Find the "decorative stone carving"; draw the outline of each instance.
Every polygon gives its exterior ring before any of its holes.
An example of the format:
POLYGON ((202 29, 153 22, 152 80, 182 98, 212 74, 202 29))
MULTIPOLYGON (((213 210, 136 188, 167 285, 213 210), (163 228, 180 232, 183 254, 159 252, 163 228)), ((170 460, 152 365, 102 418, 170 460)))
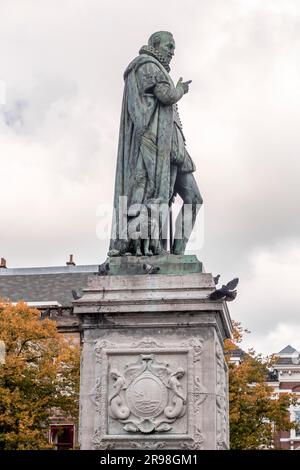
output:
POLYGON ((116 445, 116 444, 110 441, 106 441, 102 439, 102 433, 100 429, 98 429, 94 434, 92 442, 93 444, 94 449, 99 450, 105 450, 114 449, 116 445))
POLYGON ((111 416, 116 419, 123 420, 128 418, 130 414, 130 409, 126 406, 126 402, 124 396, 123 391, 126 387, 125 386, 125 379, 122 375, 117 372, 119 371, 112 370, 110 374, 112 378, 115 382, 113 387, 114 389, 113 393, 109 399, 109 404, 111 416))
POLYGON ((217 373, 216 396, 217 425, 217 449, 221 450, 223 449, 227 449, 229 444, 228 441, 228 420, 227 397, 227 371, 222 349, 219 343, 217 340, 215 344, 216 350, 216 367, 217 373))
POLYGON ((207 397, 207 389, 203 386, 201 382, 200 377, 196 376, 195 379, 195 391, 194 395, 195 407, 195 412, 198 413, 200 412, 201 405, 203 404, 207 397))
POLYGON ((96 382, 93 392, 95 392, 91 394, 91 399, 93 403, 94 403, 96 407, 96 411, 99 412, 101 411, 101 398, 103 395, 103 388, 101 385, 101 379, 97 377, 96 382))
POLYGON ((161 348, 166 347, 160 343, 160 344, 152 338, 146 337, 140 341, 132 344, 132 347, 137 348, 153 348, 153 347, 157 348, 161 348))
POLYGON ((132 442, 130 443, 130 447, 137 449, 146 450, 154 450, 161 449, 165 447, 166 447, 166 443, 161 441, 157 442, 153 442, 151 441, 147 442, 143 441, 144 442, 132 442))
POLYGON ((191 442, 182 442, 181 444, 181 448, 185 450, 201 450, 203 449, 204 437, 201 431, 198 427, 195 427, 195 431, 194 438, 191 442))
POLYGON ((199 337, 197 338, 192 338, 184 344, 189 347, 192 347, 194 351, 194 354, 193 361, 196 362, 200 361, 200 358, 203 352, 204 339, 199 337))
POLYGON ((198 337, 182 341, 176 345, 172 344, 164 344, 149 337, 145 337, 139 341, 128 344, 119 344, 105 340, 96 341, 95 347, 96 359, 96 372, 97 382, 90 395, 94 396, 95 409, 96 413, 93 443, 94 449, 108 449, 111 444, 119 448, 143 448, 154 449, 173 446, 177 435, 183 448, 199 449, 203 445, 204 437, 195 423, 195 415, 198 414, 197 422, 201 421, 201 406, 207 396, 207 392, 202 382, 202 369, 200 365, 200 360, 204 347, 204 340, 198 337), (158 437, 161 433, 171 441, 153 439, 153 442, 145 439, 151 433, 158 437), (133 436, 139 436, 138 442, 133 436))
POLYGON ((141 354, 137 362, 126 365, 124 375, 116 370, 110 370, 110 378, 114 381, 113 392, 109 400, 109 410, 110 416, 124 424, 123 429, 128 432, 139 432, 146 434, 153 432, 168 432, 173 428, 169 425, 182 416, 185 412, 186 397, 183 393, 180 379, 185 375, 185 371, 180 367, 172 374, 167 363, 159 362, 153 354, 145 355, 141 354))
POLYGON ((108 348, 111 349, 116 347, 116 345, 106 340, 99 340, 101 341, 97 341, 95 347, 96 356, 96 360, 101 366, 102 358, 102 351, 104 348, 108 348))

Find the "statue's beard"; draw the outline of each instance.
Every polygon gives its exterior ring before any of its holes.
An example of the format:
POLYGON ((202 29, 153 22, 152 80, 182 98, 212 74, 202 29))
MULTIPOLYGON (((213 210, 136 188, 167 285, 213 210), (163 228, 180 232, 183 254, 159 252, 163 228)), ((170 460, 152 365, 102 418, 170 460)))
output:
POLYGON ((165 54, 157 49, 157 51, 167 64, 170 64, 172 60, 173 56, 169 56, 168 54, 165 54))

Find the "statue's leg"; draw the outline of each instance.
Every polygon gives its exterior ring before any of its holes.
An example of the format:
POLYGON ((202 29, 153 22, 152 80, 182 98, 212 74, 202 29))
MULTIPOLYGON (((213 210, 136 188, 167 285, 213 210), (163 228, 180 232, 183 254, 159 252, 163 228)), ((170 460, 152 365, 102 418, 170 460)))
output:
POLYGON ((183 205, 176 220, 175 227, 175 233, 173 247, 173 253, 179 255, 184 253, 186 245, 189 239, 196 220, 197 214, 203 202, 198 186, 194 177, 193 173, 186 173, 180 174, 178 172, 175 186, 175 190, 183 200, 183 205))
POLYGON ((145 239, 144 241, 143 239, 143 244, 144 248, 143 252, 144 256, 152 256, 153 254, 151 249, 150 248, 150 239, 145 239))
POLYGON ((133 241, 134 248, 135 254, 134 252, 135 256, 142 256, 143 254, 141 248, 141 238, 137 238, 139 239, 133 241))
POLYGON ((159 241, 159 248, 160 254, 167 254, 168 252, 168 240, 169 218, 169 209, 168 205, 164 204, 161 207, 159 214, 157 214, 157 218, 155 222, 154 220, 154 226, 157 223, 156 233, 159 235, 155 235, 156 240, 159 241))
MULTIPOLYGON (((162 217, 161 216, 160 225, 160 229, 161 233, 159 245, 159 251, 163 250, 163 252, 168 252, 169 244, 169 237, 170 235, 169 230, 170 218, 171 210, 169 210, 167 214, 165 211, 162 217)), ((174 190, 176 180, 177 170, 177 165, 173 164, 171 164, 170 177, 170 189, 169 194, 170 200, 173 199, 175 188, 174 190)), ((171 252, 171 248, 170 246, 170 250, 171 252)))

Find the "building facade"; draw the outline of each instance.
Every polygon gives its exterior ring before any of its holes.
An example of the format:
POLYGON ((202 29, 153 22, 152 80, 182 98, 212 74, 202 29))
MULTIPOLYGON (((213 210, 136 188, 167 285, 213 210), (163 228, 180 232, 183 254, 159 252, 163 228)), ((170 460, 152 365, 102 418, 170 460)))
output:
MULTIPOLYGON (((83 289, 87 284, 88 277, 97 275, 99 266, 93 265, 76 266, 71 255, 70 259, 65 266, 53 267, 29 268, 6 268, 6 261, 2 259, 0 265, 0 298, 13 302, 24 301, 30 306, 37 308, 40 312, 42 318, 49 318, 56 321, 58 329, 60 333, 76 342, 80 343, 80 321, 73 311, 73 300, 80 297, 83 289)), ((54 444, 56 450, 61 450, 71 449, 78 446, 78 430, 76 424, 65 419, 63 416, 55 415, 51 421, 51 426, 48 433, 49 441, 54 444)))
POLYGON ((290 417, 291 421, 295 421, 299 424, 299 428, 288 431, 282 431, 275 433, 274 440, 274 447, 284 450, 300 450, 300 358, 299 353, 296 349, 289 345, 276 354, 276 362, 272 371, 271 370, 268 378, 270 386, 274 387, 274 393, 277 394, 288 392, 299 395, 299 402, 297 405, 290 408, 290 417))

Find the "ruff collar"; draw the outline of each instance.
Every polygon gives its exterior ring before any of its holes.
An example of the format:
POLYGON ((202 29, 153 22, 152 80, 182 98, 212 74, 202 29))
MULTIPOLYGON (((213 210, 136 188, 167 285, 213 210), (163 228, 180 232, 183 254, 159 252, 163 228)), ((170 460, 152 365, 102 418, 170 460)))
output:
POLYGON ((140 49, 139 54, 147 54, 153 57, 159 61, 164 67, 167 71, 168 72, 170 72, 170 66, 169 64, 159 51, 153 47, 148 45, 145 45, 140 49))

